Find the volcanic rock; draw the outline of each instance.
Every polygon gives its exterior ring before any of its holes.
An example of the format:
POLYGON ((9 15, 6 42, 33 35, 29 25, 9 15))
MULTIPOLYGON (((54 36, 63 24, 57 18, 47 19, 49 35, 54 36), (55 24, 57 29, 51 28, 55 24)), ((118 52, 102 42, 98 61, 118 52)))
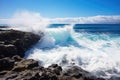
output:
POLYGON ((38 36, 38 35, 28 32, 24 32, 15 30, 1 30, 0 33, 0 58, 9 57, 11 57, 15 55, 19 55, 19 56, 23 57, 26 50, 28 49, 33 45, 37 43, 39 39, 43 36, 41 32, 41 35, 38 36))
POLYGON ((1 59, 0 60, 0 71, 7 70, 11 70, 13 68, 14 64, 14 60, 12 60, 8 57, 1 59))

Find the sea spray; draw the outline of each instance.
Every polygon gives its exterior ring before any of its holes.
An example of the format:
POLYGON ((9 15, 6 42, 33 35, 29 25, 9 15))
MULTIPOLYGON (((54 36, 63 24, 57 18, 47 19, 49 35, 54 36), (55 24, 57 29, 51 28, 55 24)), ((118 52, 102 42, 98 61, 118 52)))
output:
POLYGON ((10 26, 10 28, 23 31, 32 32, 39 35, 40 32, 45 32, 46 27, 51 23, 49 22, 48 18, 46 18, 42 17, 39 13, 34 12, 30 12, 25 10, 23 11, 16 11, 14 15, 10 18, 8 23, 10 26))
POLYGON ((29 59, 34 59, 40 62, 40 65, 42 65, 46 67, 52 64, 56 64, 56 63, 64 67, 69 66, 75 65, 79 66, 88 71, 98 76, 103 77, 108 77, 115 75, 120 74, 120 58, 119 60, 120 52, 120 42, 119 44, 120 39, 119 35, 115 34, 96 33, 91 33, 85 32, 79 33, 74 31, 73 26, 75 25, 65 25, 65 26, 57 28, 47 28, 45 33, 45 37, 36 45, 30 50, 26 52, 26 56, 25 57, 29 59), (69 29, 69 26, 72 26, 72 28, 70 27, 69 29))
POLYGON ((34 32, 34 33, 39 35, 40 32, 43 32, 44 34, 43 38, 32 48, 26 52, 26 54, 25 58, 32 59, 39 61, 39 64, 44 66, 46 67, 52 64, 56 64, 56 63, 64 67, 75 65, 79 66, 88 71, 96 75, 97 76, 104 77, 108 77, 108 78, 115 75, 120 75, 120 58, 119 60, 120 52, 120 36, 116 34, 96 33, 90 33, 85 30, 79 33, 80 32, 75 32, 73 28, 75 26, 74 24, 62 26, 59 26, 59 28, 47 28, 50 23, 49 22, 46 18, 41 17, 40 14, 36 13, 24 12, 25 11, 21 12, 19 12, 14 15, 9 23, 12 27, 12 29, 15 29, 30 32, 34 32))

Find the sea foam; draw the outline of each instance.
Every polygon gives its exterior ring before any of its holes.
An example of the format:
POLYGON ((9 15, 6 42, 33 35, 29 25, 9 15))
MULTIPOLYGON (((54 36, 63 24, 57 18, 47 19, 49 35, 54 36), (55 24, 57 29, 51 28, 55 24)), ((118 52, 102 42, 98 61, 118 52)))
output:
POLYGON ((120 74, 120 57, 119 59, 120 53, 120 37, 114 34, 94 33, 89 33, 85 32, 79 33, 75 32, 73 28, 74 24, 70 25, 65 25, 64 27, 54 28, 46 28, 45 35, 39 42, 39 43, 34 46, 33 48, 26 52, 26 56, 25 57, 29 59, 34 59, 40 62, 38 63, 46 67, 52 64, 56 64, 56 63, 64 67, 75 65, 79 66, 88 71, 100 77, 105 77, 109 78, 110 76, 120 74))

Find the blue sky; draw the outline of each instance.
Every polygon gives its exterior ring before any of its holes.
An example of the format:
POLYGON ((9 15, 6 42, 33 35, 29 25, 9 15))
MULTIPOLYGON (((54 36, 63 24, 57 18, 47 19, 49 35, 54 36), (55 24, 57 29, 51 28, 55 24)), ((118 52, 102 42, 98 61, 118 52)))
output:
POLYGON ((8 18, 12 16, 16 11, 25 10, 31 11, 33 12, 37 12, 41 14, 42 16, 50 18, 58 18, 63 17, 61 18, 70 17, 85 17, 89 16, 104 15, 120 15, 120 0, 0 0, 0 18, 8 18))

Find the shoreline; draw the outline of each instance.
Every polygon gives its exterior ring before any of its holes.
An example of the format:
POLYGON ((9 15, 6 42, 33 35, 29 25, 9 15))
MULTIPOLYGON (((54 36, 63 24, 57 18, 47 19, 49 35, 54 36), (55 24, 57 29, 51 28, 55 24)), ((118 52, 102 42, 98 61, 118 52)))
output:
POLYGON ((50 64, 52 65, 46 68, 45 68, 42 66, 38 65, 38 62, 32 59, 26 59, 22 58, 24 57, 25 50, 26 52, 32 46, 37 43, 40 38, 41 40, 42 35, 40 36, 34 34, 29 32, 25 32, 13 30, 4 30, 0 31, 0 64, 0 79, 4 80, 8 79, 17 80, 22 80, 20 79, 27 80, 104 80, 106 79, 96 77, 90 73, 84 70, 77 66, 73 66, 68 69, 63 71, 61 66, 60 66, 56 64, 50 64))

